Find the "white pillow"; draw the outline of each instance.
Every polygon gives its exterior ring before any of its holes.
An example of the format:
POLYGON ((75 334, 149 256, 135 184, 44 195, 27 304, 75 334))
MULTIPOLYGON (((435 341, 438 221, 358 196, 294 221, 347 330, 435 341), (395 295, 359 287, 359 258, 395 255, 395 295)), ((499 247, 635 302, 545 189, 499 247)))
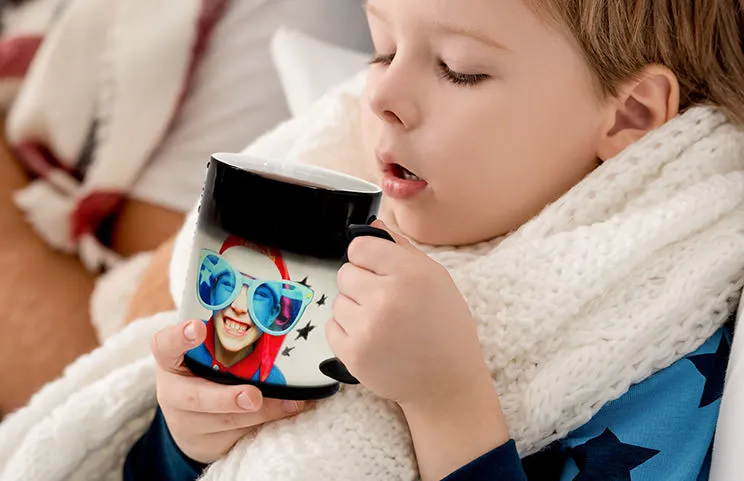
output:
POLYGON ((304 111, 330 89, 354 76, 367 67, 370 55, 365 53, 345 48, 319 40, 298 30, 282 27, 274 35, 271 45, 272 57, 279 76, 290 111, 295 116, 304 111))

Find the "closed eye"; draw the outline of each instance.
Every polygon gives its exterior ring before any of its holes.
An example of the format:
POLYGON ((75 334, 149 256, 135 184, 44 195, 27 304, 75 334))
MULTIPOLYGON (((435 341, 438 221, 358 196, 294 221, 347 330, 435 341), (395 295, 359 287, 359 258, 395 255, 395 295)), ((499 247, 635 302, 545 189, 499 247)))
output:
MULTIPOLYGON (((440 77, 456 85, 471 86, 481 83, 491 78, 491 76, 487 74, 467 74, 456 71, 452 69, 444 62, 440 60, 439 67, 440 77)), ((391 65, 395 57, 395 53, 389 54, 377 54, 369 61, 370 65, 380 65, 387 66, 391 65)))
POLYGON ((458 72, 453 70, 444 62, 440 62, 439 68, 440 70, 440 76, 444 79, 456 85, 471 86, 481 83, 491 78, 491 76, 487 74, 467 74, 458 72))
POLYGON ((376 64, 388 66, 391 64, 395 56, 395 52, 390 54, 377 54, 369 61, 370 65, 376 65, 376 64))

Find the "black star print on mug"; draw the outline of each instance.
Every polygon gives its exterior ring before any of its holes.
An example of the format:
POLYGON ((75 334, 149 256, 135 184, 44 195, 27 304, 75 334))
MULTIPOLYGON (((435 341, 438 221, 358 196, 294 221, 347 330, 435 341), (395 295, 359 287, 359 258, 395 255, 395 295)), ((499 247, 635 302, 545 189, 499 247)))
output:
POLYGON ((283 351, 281 356, 290 357, 292 351, 295 350, 295 347, 286 347, 283 351))
POLYGON ((315 303, 319 306, 324 306, 327 300, 327 297, 324 293, 319 300, 315 303))
POLYGON ((309 333, 313 330, 314 330, 316 326, 311 325, 311 321, 309 321, 307 325, 297 331, 297 336, 295 340, 300 340, 298 339, 303 338, 304 340, 308 340, 309 333))
POLYGON ((309 288, 311 288, 311 287, 308 283, 308 276, 306 276, 303 280, 299 281, 299 284, 301 284, 309 288))

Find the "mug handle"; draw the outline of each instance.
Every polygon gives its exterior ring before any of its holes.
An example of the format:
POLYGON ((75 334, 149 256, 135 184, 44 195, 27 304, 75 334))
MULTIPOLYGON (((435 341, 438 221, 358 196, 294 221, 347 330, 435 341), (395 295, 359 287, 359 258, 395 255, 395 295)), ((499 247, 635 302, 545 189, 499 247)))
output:
MULTIPOLYGON (((341 383, 353 385, 359 384, 359 381, 352 375, 338 358, 331 358, 320 363, 319 368, 323 374, 341 383)), ((395 242, 391 235, 387 231, 367 225, 350 225, 347 230, 347 237, 350 244, 353 239, 358 237, 365 236, 375 237, 395 242)), ((348 262, 348 257, 344 255, 343 263, 348 262)))

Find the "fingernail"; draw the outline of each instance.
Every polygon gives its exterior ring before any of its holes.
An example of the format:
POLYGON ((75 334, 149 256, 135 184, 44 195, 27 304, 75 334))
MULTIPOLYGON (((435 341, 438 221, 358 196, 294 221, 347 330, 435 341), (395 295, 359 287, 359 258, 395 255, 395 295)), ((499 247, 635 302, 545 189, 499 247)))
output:
POLYGON ((190 342, 192 342, 196 340, 196 330, 193 321, 190 321, 185 327, 183 331, 184 337, 190 342))
POLYGON ((282 407, 285 412, 291 414, 297 413, 299 411, 301 406, 299 402, 293 401, 284 400, 283 402, 282 400, 282 407))
POLYGON ((255 410, 253 403, 251 401, 248 396, 245 392, 241 392, 238 396, 237 399, 237 403, 241 408, 246 410, 251 411, 255 410))

